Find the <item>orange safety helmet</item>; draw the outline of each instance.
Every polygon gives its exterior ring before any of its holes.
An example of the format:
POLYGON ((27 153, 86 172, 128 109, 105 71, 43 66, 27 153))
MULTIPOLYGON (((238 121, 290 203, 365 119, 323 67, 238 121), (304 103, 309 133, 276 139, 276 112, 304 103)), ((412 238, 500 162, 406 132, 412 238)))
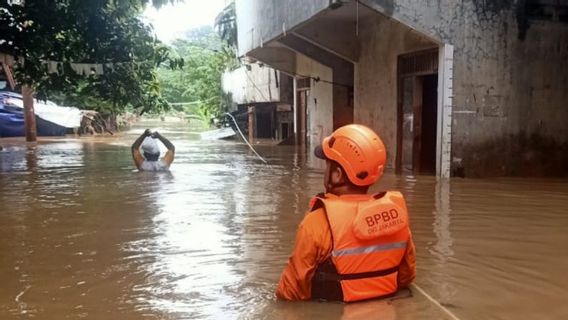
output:
POLYGON ((316 147, 314 152, 317 157, 323 159, 332 160, 340 164, 346 173, 350 181, 357 186, 368 186, 373 184, 382 176, 386 160, 386 151, 383 143, 379 136, 372 130, 365 126, 356 124, 351 124, 339 128, 329 136, 323 139, 322 145, 316 147))

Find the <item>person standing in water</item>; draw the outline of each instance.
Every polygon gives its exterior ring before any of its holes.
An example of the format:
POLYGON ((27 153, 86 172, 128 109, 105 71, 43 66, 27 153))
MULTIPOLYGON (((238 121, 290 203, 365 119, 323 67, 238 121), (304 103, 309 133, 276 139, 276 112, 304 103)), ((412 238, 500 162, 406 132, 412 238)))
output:
POLYGON ((152 133, 149 129, 146 129, 142 135, 136 139, 131 148, 133 159, 137 168, 141 171, 167 171, 174 159, 175 153, 175 147, 169 140, 157 132, 152 133), (165 145, 168 150, 162 159, 160 159, 160 149, 156 140, 160 141, 165 145), (140 151, 142 148, 142 154, 140 151))
POLYGON ((309 212, 298 227, 295 246, 281 277, 276 292, 277 297, 286 300, 306 300, 313 299, 349 302, 392 296, 400 289, 408 286, 415 278, 415 249, 410 230, 407 208, 404 197, 400 192, 390 191, 368 195, 368 189, 381 178, 386 161, 386 151, 383 143, 376 133, 363 125, 348 125, 340 128, 324 139, 322 145, 315 148, 315 155, 327 162, 324 180, 325 194, 321 194, 312 199, 309 212))

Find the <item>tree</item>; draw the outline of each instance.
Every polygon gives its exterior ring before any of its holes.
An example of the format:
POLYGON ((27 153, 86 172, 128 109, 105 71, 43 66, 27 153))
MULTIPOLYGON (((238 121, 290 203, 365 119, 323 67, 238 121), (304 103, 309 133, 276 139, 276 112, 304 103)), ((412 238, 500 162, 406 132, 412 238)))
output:
POLYGON ((212 118, 217 117, 226 111, 225 95, 222 89, 222 76, 225 71, 236 63, 233 53, 223 42, 210 26, 192 30, 187 33, 187 40, 176 40, 171 47, 172 55, 185 61, 183 70, 173 70, 169 68, 160 68, 158 74, 162 89, 163 96, 170 102, 188 103, 184 111, 200 116, 204 121, 208 121, 212 118))
POLYGON ((236 11, 235 3, 236 2, 232 1, 218 14, 215 20, 215 27, 221 39, 225 41, 229 47, 236 51, 238 42, 237 32, 236 11))
MULTIPOLYGON (((130 107, 139 108, 142 112, 158 108, 168 108, 165 100, 161 98, 155 68, 170 58, 168 49, 151 36, 151 29, 140 20, 142 9, 149 3, 158 7, 174 0, 58 0, 54 1, 36 0, 28 0, 24 3, 15 1, 5 1, 0 4, 0 52, 13 55, 18 63, 15 67, 15 74, 18 83, 32 87, 40 98, 56 94, 78 98, 98 99, 100 104, 115 112, 121 112, 130 107), (80 75, 72 71, 71 62, 92 63, 106 63, 104 74, 80 75), (59 73, 49 73, 47 66, 47 61, 59 61, 63 63, 59 73)), ((184 64, 179 60, 172 60, 171 65, 175 67, 184 64)))

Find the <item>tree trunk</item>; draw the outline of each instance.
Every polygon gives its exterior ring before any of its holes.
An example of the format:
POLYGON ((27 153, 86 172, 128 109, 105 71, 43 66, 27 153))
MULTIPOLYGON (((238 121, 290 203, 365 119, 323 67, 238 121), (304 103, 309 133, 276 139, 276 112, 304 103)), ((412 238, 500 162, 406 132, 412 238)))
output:
POLYGON ((25 131, 26 137, 26 141, 33 142, 37 141, 37 131, 35 114, 34 109, 33 89, 26 85, 22 85, 22 92, 24 108, 25 131))

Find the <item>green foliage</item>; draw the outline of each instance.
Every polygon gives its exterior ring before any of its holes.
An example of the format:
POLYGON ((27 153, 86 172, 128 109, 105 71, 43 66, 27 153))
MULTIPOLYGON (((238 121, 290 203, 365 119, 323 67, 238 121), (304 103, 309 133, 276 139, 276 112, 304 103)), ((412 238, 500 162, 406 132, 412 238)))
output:
POLYGON ((159 68, 158 75, 161 84, 163 96, 170 102, 179 103, 185 103, 183 110, 188 113, 197 115, 206 121, 218 116, 226 111, 226 99, 222 89, 222 75, 229 68, 237 63, 231 50, 223 42, 211 27, 204 27, 190 31, 187 35, 188 40, 176 40, 171 47, 172 55, 184 60, 184 67, 180 70, 174 70, 164 67, 159 68))
POLYGON ((14 55, 19 62, 15 69, 18 82, 32 85, 40 98, 50 96, 66 104, 106 111, 121 112, 130 108, 139 108, 143 112, 151 110, 162 110, 168 107, 166 100, 162 99, 155 68, 168 60, 171 67, 180 67, 184 64, 180 59, 172 60, 168 49, 152 37, 150 27, 144 24, 140 18, 142 10, 149 3, 158 7, 175 0, 59 0, 55 1, 27 0, 23 6, 4 2, 0 5, 0 52, 14 55), (108 63, 103 75, 78 75, 71 68, 71 62, 92 63, 108 63), (46 61, 60 61, 65 63, 59 73, 48 73, 46 61))

